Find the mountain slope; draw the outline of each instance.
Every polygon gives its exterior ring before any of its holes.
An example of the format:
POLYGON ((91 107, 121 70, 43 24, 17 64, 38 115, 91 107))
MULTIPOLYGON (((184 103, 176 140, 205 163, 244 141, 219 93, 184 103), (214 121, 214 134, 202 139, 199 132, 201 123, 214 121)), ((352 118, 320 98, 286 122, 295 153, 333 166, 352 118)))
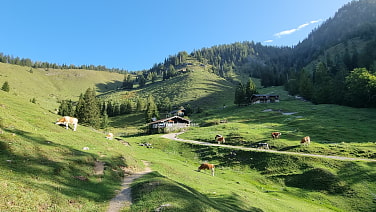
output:
POLYGON ((42 211, 103 211, 107 206, 106 202, 113 196, 123 175, 122 167, 130 166, 137 167, 137 162, 132 158, 132 154, 127 147, 118 142, 109 142, 105 139, 105 135, 79 124, 76 132, 54 124, 58 116, 18 96, 0 91, 0 168, 1 172, 0 179, 0 211, 17 211, 21 210, 42 211), (106 163, 106 170, 103 175, 96 175, 94 171, 94 163, 99 160, 106 163))
POLYGON ((98 93, 100 93, 121 87, 124 76, 122 74, 100 71, 96 71, 76 69, 71 70, 69 69, 64 70, 58 69, 36 69, 28 67, 8 64, 4 63, 0 63, 0 83, 8 82, 10 86, 10 93, 19 96, 28 100, 35 98, 38 104, 50 110, 53 110, 58 107, 58 100, 73 99, 71 100, 76 101, 81 93, 84 93, 87 88, 95 88, 98 93))

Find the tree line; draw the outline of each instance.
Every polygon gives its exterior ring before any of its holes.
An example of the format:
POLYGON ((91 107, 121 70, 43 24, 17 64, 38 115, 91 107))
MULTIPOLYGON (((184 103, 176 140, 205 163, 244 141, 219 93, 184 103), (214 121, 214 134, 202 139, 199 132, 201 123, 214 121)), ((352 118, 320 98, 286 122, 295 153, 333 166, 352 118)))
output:
POLYGON ((157 106, 154 99, 150 94, 146 99, 136 98, 134 103, 130 100, 126 100, 122 103, 116 102, 109 100, 105 101, 97 97, 94 89, 88 88, 85 93, 81 93, 77 102, 70 100, 61 100, 58 110, 58 114, 62 116, 70 116, 78 118, 79 122, 95 128, 107 128, 109 122, 108 118, 120 115, 124 115, 129 114, 136 112, 144 112, 145 118, 145 123, 149 123, 155 119, 160 119, 159 111, 163 111, 165 109, 171 109, 169 108, 165 108, 161 105, 157 106))
POLYGON ((72 64, 70 65, 62 64, 61 66, 60 64, 44 62, 36 61, 35 62, 30 59, 26 58, 15 57, 10 55, 5 55, 4 53, 0 53, 0 61, 1 63, 5 63, 23 66, 34 68, 38 68, 49 69, 49 68, 56 69, 82 69, 89 70, 104 71, 122 73, 127 72, 126 70, 117 68, 107 68, 106 66, 102 65, 83 65, 77 66, 72 64))

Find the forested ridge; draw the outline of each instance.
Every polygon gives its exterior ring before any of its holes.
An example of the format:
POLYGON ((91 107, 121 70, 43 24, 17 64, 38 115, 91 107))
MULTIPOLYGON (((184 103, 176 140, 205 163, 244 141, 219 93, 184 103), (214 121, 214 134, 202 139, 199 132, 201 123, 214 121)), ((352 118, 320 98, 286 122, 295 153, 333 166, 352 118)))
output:
MULTIPOLYGON (((280 47, 266 46, 250 41, 240 42, 232 44, 220 45, 193 51, 190 56, 205 64, 211 64, 213 73, 230 80, 235 73, 241 76, 246 75, 260 79, 263 87, 284 85, 291 95, 299 95, 315 103, 330 103, 360 107, 376 107, 376 101, 376 47, 376 0, 364 0, 350 2, 338 10, 334 17, 327 20, 319 27, 311 32, 307 38, 293 47, 280 47)), ((171 64, 171 61, 176 61, 176 56, 168 59, 164 64, 171 64)), ((240 80, 244 83, 247 79, 240 80)))
POLYGON ((135 71, 131 73, 120 69, 109 69, 104 66, 83 65, 79 66, 71 65, 60 65, 43 62, 33 62, 29 60, 0 54, 0 62, 9 63, 37 68, 87 69, 125 73, 123 88, 128 90, 135 89, 134 84, 136 84, 138 89, 161 80, 164 81, 182 74, 186 74, 193 70, 194 65, 206 67, 207 71, 211 72, 237 85, 236 82, 246 83, 249 77, 260 78, 263 87, 284 85, 291 95, 299 95, 315 103, 330 103, 360 107, 376 107, 376 84, 375 80, 376 62, 376 0, 361 0, 348 3, 338 10, 335 15, 309 34, 307 38, 293 47, 283 47, 267 46, 251 41, 247 41, 221 45, 195 50, 190 53, 183 51, 168 57, 161 63, 157 63, 148 70, 135 71))

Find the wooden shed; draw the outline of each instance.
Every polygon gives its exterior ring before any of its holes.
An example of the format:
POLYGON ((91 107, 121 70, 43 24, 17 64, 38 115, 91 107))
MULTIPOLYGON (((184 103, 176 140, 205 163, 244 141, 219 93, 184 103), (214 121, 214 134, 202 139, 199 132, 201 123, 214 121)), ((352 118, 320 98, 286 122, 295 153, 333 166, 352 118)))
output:
POLYGON ((279 95, 272 95, 258 94, 254 94, 253 96, 252 94, 251 100, 251 104, 262 103, 270 103, 279 102, 279 95))
POLYGON ((148 123, 149 127, 149 132, 154 133, 159 133, 163 132, 165 133, 182 129, 189 127, 191 122, 190 120, 183 118, 179 116, 174 116, 167 118, 158 120, 148 123))

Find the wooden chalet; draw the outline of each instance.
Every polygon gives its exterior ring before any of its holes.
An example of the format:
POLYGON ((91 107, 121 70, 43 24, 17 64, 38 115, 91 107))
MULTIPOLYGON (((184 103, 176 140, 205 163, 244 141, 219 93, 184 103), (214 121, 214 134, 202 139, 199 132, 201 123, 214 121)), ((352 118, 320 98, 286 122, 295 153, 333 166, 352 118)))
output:
POLYGON ((272 95, 258 94, 254 94, 253 96, 252 94, 251 100, 251 104, 262 103, 270 103, 279 102, 279 95, 272 95))
POLYGON ((174 116, 172 117, 166 118, 164 119, 156 120, 152 122, 148 123, 149 127, 149 132, 152 133, 166 133, 183 129, 189 127, 191 123, 191 121, 187 119, 183 118, 179 116, 174 116))

